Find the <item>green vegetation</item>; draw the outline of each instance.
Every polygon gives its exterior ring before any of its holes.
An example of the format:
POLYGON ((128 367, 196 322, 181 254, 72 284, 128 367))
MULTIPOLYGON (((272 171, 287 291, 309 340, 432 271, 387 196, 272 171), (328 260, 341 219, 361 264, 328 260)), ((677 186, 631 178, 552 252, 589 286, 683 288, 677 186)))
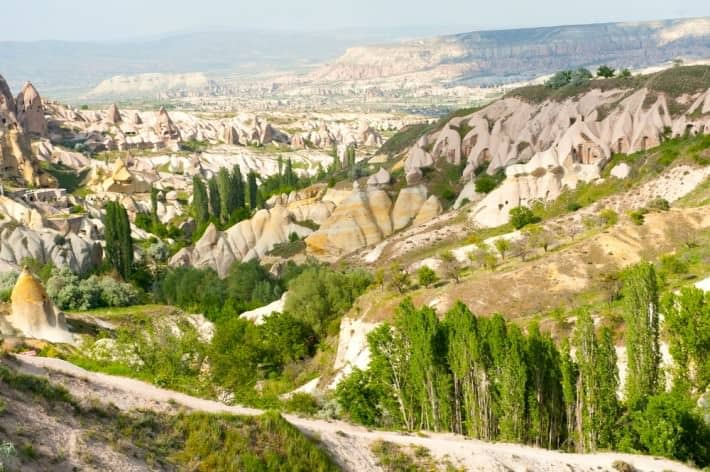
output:
POLYGON ((119 281, 106 275, 100 276, 92 275, 82 280, 66 267, 53 269, 51 276, 46 283, 47 293, 60 309, 67 310, 86 310, 101 307, 118 307, 134 305, 140 300, 141 294, 132 284, 119 281))
POLYGON ((618 377, 613 327, 608 318, 602 317, 598 327, 586 307, 573 312, 577 319, 573 335, 557 344, 534 323, 529 324, 525 332, 499 315, 479 319, 460 303, 448 311, 441 322, 430 307, 416 308, 408 299, 401 304, 392 324, 384 324, 368 336, 373 359, 367 371, 356 371, 336 388, 336 397, 350 419, 371 426, 416 430, 451 431, 482 439, 520 442, 548 448, 564 448, 582 452, 608 449, 655 454, 686 461, 701 467, 710 464, 710 451, 705 440, 710 430, 695 402, 710 383, 709 345, 710 329, 706 322, 710 298, 694 287, 663 298, 668 311, 671 352, 680 367, 673 372, 673 391, 664 393, 658 345, 658 283, 653 265, 641 263, 624 272, 619 305, 626 319, 625 341, 629 358, 625 401, 617 401, 618 377))
POLYGON ((88 168, 80 173, 75 170, 60 163, 53 163, 45 161, 40 161, 41 169, 56 178, 59 187, 64 188, 69 193, 73 193, 79 188, 89 172, 88 168))
MULTIPOLYGON (((173 415, 160 412, 142 411, 121 412, 115 407, 81 407, 64 388, 54 386, 44 379, 17 373, 0 365, 0 380, 9 387, 20 392, 26 392, 48 403, 52 411, 65 404, 81 422, 91 429, 92 440, 103 440, 118 451, 139 461, 161 468, 210 472, 245 471, 303 471, 326 472, 338 470, 326 453, 275 412, 270 412, 254 417, 181 412, 173 415)), ((38 453, 28 442, 17 451, 24 460, 30 460, 37 457, 38 453)), ((6 456, 15 454, 12 443, 4 443, 2 449, 6 456)))
POLYGON ((522 206, 512 208, 509 212, 510 217, 510 221, 514 228, 518 230, 530 224, 540 221, 540 218, 535 216, 530 208, 522 206))
POLYGON ((612 68, 607 65, 601 65, 597 70, 597 74, 596 72, 597 77, 606 78, 610 78, 615 76, 616 70, 612 68))
POLYGON ((704 65, 693 66, 675 67, 649 75, 632 77, 628 69, 623 69, 617 77, 596 79, 587 76, 587 80, 580 76, 581 80, 573 82, 571 71, 563 71, 555 75, 547 85, 537 85, 518 88, 508 93, 507 97, 516 97, 532 103, 541 103, 546 100, 561 101, 595 89, 607 90, 616 89, 634 89, 646 86, 653 93, 666 93, 672 98, 676 98, 684 94, 693 94, 707 89, 707 85, 710 75, 710 66, 704 65))
POLYGON ((105 206, 106 215, 104 222, 105 225, 104 236, 106 243, 106 253, 109 263, 115 268, 119 275, 125 279, 129 278, 133 271, 133 258, 134 256, 130 225, 127 212, 123 206, 117 202, 108 202, 105 206))

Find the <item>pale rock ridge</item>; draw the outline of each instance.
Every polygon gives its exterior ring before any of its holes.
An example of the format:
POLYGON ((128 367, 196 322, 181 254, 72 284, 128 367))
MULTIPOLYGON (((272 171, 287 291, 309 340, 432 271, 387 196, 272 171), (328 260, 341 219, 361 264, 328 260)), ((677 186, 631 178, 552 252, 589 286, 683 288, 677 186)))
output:
POLYGON ((288 241, 290 234, 295 233, 301 238, 309 234, 313 231, 294 222, 292 214, 284 207, 279 205, 269 209, 259 210, 251 219, 240 222, 221 233, 215 226, 211 224, 197 243, 191 248, 182 249, 171 259, 170 264, 176 266, 210 267, 216 270, 220 277, 225 277, 228 273, 230 267, 236 261, 245 261, 262 257, 276 245, 288 241))
POLYGON ((349 196, 338 205, 333 213, 321 226, 317 231, 306 238, 308 252, 319 257, 338 257, 352 252, 360 248, 377 244, 395 232, 414 223, 421 224, 440 214, 442 207, 434 195, 427 201, 427 189, 422 185, 401 189, 394 206, 386 191, 376 188, 365 191, 355 186, 349 196))
POLYGON ((53 305, 40 281, 25 268, 20 274, 11 295, 12 307, 12 314, 5 319, 12 327, 26 337, 39 339, 59 343, 72 343, 74 339, 67 327, 64 315, 53 305))

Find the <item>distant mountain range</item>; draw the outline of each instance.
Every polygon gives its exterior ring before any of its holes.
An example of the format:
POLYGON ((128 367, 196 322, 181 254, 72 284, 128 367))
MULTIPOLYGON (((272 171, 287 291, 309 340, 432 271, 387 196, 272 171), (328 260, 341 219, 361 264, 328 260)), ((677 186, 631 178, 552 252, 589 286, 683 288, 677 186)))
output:
POLYGON ((279 32, 240 32, 226 31, 177 34, 161 38, 118 42, 0 42, 0 71, 15 90, 26 80, 31 80, 45 96, 64 98, 84 96, 99 85, 98 90, 119 90, 122 97, 131 96, 131 83, 145 90, 147 77, 151 83, 158 84, 155 74, 167 74, 166 82, 179 83, 183 74, 202 74, 214 84, 197 90, 230 90, 220 86, 219 81, 233 86, 236 80, 297 75, 297 80, 281 80, 280 94, 294 85, 309 93, 311 85, 337 88, 337 83, 347 83, 346 88, 357 93, 372 87, 396 95, 398 89, 424 90, 423 95, 437 95, 442 87, 461 85, 497 85, 531 79, 560 69, 605 63, 618 67, 646 67, 677 58, 710 58, 710 17, 631 23, 614 23, 472 32, 414 40, 408 38, 438 33, 433 29, 388 31, 375 29, 317 33, 279 32))

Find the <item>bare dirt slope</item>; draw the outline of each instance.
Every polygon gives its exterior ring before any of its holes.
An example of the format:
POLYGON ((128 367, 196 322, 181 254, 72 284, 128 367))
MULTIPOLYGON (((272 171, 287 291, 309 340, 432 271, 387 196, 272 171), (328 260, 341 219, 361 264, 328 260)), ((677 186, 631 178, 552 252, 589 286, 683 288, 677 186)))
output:
MULTIPOLYGON (((429 449, 433 457, 441 461, 449 461, 470 471, 509 471, 513 470, 540 471, 588 471, 613 470, 612 463, 618 460, 628 463, 640 471, 693 471, 690 467, 671 461, 652 457, 613 453, 582 455, 543 450, 519 445, 481 442, 449 434, 432 434, 410 435, 392 432, 372 431, 343 422, 307 419, 285 414, 286 419, 306 434, 319 439, 344 470, 362 472, 382 470, 370 450, 371 443, 381 440, 404 446, 415 445, 429 449)), ((65 386, 74 397, 85 402, 111 403, 123 410, 140 409, 174 412, 181 407, 211 413, 228 413, 240 415, 257 415, 260 411, 201 399, 159 388, 139 381, 90 372, 58 359, 23 356, 16 356, 14 360, 2 361, 23 372, 48 378, 53 382, 65 386)), ((127 459, 98 470, 147 470, 133 467, 127 459)), ((102 449, 94 453, 110 456, 113 452, 102 449)), ((69 441, 69 437, 63 437, 56 440, 69 441)))

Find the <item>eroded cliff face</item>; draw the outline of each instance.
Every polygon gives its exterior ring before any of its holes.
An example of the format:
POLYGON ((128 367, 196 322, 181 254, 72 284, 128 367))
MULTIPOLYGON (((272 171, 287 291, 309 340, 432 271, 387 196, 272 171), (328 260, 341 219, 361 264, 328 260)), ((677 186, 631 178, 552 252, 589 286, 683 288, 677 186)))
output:
POLYGON ((39 133, 46 129, 39 96, 29 83, 18 96, 18 103, 13 98, 11 92, 4 78, 0 75, 0 175, 3 179, 14 180, 20 185, 27 185, 41 187, 51 187, 56 186, 56 181, 50 176, 41 171, 37 160, 33 154, 28 136, 29 130, 24 128, 23 123, 39 133), (18 120, 18 109, 20 113, 18 120))
POLYGON ((639 67, 664 62, 680 56, 707 57, 710 53, 710 18, 628 23, 617 23, 473 32, 421 40, 414 40, 391 44, 351 48, 333 64, 322 68, 312 75, 313 79, 323 81, 350 81, 389 78, 417 73, 417 80, 493 83, 529 79, 564 68, 600 63, 606 63, 619 67, 639 67))

